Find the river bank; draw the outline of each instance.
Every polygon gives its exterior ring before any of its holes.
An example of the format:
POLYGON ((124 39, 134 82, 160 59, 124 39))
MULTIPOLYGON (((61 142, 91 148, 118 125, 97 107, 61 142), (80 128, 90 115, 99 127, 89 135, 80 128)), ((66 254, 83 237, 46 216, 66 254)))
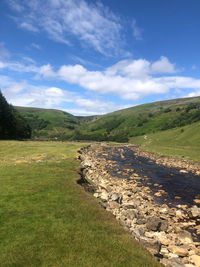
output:
MULTIPOLYGON (((169 193, 174 189, 169 180, 166 186, 166 178, 172 177, 171 181, 180 177, 185 181, 188 177, 194 175, 193 179, 195 184, 195 177, 198 177, 198 166, 187 168, 186 165, 174 169, 170 168, 169 174, 164 164, 161 166, 157 164, 159 159, 151 159, 142 157, 141 152, 135 146, 124 146, 112 147, 97 145, 94 144, 80 151, 80 157, 83 168, 82 173, 93 185, 93 195, 101 200, 101 205, 107 210, 113 214, 116 218, 132 235, 136 239, 166 266, 200 266, 200 244, 199 240, 200 230, 200 218, 199 197, 196 193, 194 186, 190 186, 171 194, 169 193), (180 193, 185 191, 185 195, 191 196, 184 198, 184 194, 180 195, 180 193), (190 194, 186 190, 188 187, 190 190, 190 194), (153 179, 157 179, 155 183, 153 179), (162 176, 162 179, 158 178, 162 176)), ((167 162, 163 157, 162 162, 167 162)), ((180 181, 176 179, 176 184, 180 181)))

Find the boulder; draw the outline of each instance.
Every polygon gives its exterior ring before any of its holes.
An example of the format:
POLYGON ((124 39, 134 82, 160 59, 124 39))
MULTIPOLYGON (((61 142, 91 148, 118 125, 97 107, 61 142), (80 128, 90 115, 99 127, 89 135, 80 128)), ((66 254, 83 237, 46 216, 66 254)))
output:
POLYGON ((193 243, 193 241, 191 233, 187 231, 182 231, 178 233, 178 238, 181 242, 181 243, 185 244, 189 244, 193 243))
POLYGON ((190 257, 192 261, 195 265, 196 267, 200 267, 200 256, 196 255, 193 255, 190 257))
POLYGON ((114 193, 111 195, 111 199, 112 201, 116 201, 117 202, 118 201, 120 197, 118 193, 114 193))
POLYGON ((157 217, 151 217, 149 218, 148 218, 146 226, 148 230, 153 231, 167 231, 168 227, 168 223, 167 220, 163 220, 157 217))
POLYGON ((169 251, 173 252, 172 253, 182 257, 184 257, 188 255, 188 250, 184 248, 177 246, 172 246, 172 245, 168 247, 169 251))
POLYGON ((143 247, 144 246, 151 254, 156 255, 158 255, 160 251, 161 247, 161 243, 159 241, 149 238, 145 237, 141 237, 139 241, 143 247))
POLYGON ((200 217, 200 208, 198 208, 195 204, 190 210, 189 215, 191 217, 195 217, 193 218, 200 217))
POLYGON ((112 209, 118 209, 119 208, 119 204, 117 202, 113 201, 112 201, 110 202, 109 203, 109 207, 112 209))

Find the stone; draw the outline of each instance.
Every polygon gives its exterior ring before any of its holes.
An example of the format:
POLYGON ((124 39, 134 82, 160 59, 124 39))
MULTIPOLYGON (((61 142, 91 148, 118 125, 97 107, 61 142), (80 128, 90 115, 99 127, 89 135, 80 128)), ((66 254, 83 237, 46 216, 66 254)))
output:
POLYGON ((99 197, 99 193, 94 193, 93 196, 97 198, 99 197))
POLYGON ((192 201, 196 204, 200 204, 200 199, 195 199, 192 201))
POLYGON ((181 173, 189 173, 187 171, 182 169, 183 170, 178 171, 181 173))
POLYGON ((159 197, 163 196, 162 195, 162 193, 160 192, 156 192, 154 195, 154 196, 159 197))
POLYGON ((148 230, 153 231, 166 231, 168 227, 168 222, 165 220, 160 219, 160 218, 155 217, 151 217, 147 219, 147 223, 146 226, 148 230))
POLYGON ((112 209, 119 209, 119 205, 116 201, 112 201, 110 202, 109 203, 109 207, 112 209))
POLYGON ((144 237, 144 233, 143 229, 139 228, 132 227, 131 229, 130 229, 134 237, 139 240, 143 237, 144 237))
POLYGON ((178 258, 166 259, 165 258, 161 260, 161 263, 166 266, 169 267, 185 267, 185 265, 181 263, 179 259, 178 258))
POLYGON ((191 217, 195 217, 193 218, 200 217, 200 208, 198 208, 195 204, 190 210, 189 214, 190 216, 191 217))
POLYGON ((160 241, 162 245, 168 246, 170 244, 170 240, 166 238, 162 237, 160 237, 159 240, 160 241))
POLYGON ((178 238, 181 242, 181 243, 185 244, 189 244, 193 243, 193 241, 191 233, 187 231, 182 231, 178 233, 178 238))
POLYGON ((188 255, 188 250, 184 248, 177 246, 172 246, 172 245, 168 247, 169 251, 170 251, 175 254, 179 256, 184 257, 188 255))
POLYGON ((186 216, 184 214, 181 210, 177 210, 176 212, 176 216, 178 219, 182 219, 186 216))
POLYGON ((103 191, 100 196, 103 202, 104 201, 108 201, 109 198, 109 194, 105 191, 103 191))
POLYGON ((196 267, 200 267, 200 256, 196 255, 193 255, 190 257, 192 261, 195 265, 196 267))
POLYGON ((158 255, 160 251, 161 247, 161 245, 159 241, 152 239, 144 237, 141 237, 139 241, 141 245, 145 247, 152 255, 158 255))
POLYGON ((119 194, 117 193, 115 193, 111 195, 112 202, 113 201, 118 201, 119 199, 119 194))

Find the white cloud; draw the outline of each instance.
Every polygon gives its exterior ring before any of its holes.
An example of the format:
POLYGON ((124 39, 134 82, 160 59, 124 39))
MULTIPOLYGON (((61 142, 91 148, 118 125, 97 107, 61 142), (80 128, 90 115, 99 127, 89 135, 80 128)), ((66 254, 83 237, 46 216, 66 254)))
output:
POLYGON ((27 22, 22 22, 21 24, 20 22, 20 27, 29 31, 35 32, 39 32, 39 29, 31 24, 27 22))
POLYGON ((200 96, 200 90, 197 90, 199 91, 189 93, 187 96, 188 97, 193 97, 200 96))
POLYGON ((14 10, 19 12, 23 11, 23 7, 24 6, 20 5, 20 3, 14 0, 7 0, 9 4, 12 8, 14 10))
POLYGON ((9 52, 6 48, 4 43, 2 42, 0 42, 0 59, 7 58, 11 57, 10 56, 10 53, 9 52))
POLYGON ((75 36, 80 41, 90 45, 99 52, 103 54, 112 54, 118 52, 122 43, 121 38, 121 30, 120 19, 110 11, 107 7, 102 4, 87 3, 85 0, 33 0, 27 1, 23 0, 19 2, 18 0, 13 0, 8 2, 12 8, 19 12, 19 16, 15 18, 19 26, 27 30, 34 32, 41 30, 46 32, 50 38, 56 41, 68 44, 70 43, 71 35, 75 36))
POLYGON ((107 67, 106 73, 109 75, 116 75, 116 74, 130 77, 139 78, 143 78, 147 76, 148 73, 149 75, 150 69, 150 62, 144 59, 133 60, 129 59, 131 60, 124 60, 120 61, 114 65, 108 68, 107 67))
POLYGON ((32 47, 37 49, 40 50, 41 50, 41 49, 40 45, 36 44, 37 43, 32 43, 31 45, 32 47))
POLYGON ((65 110, 76 115, 85 115, 104 114, 122 108, 128 107, 131 105, 117 105, 111 101, 105 101, 93 99, 84 98, 78 94, 56 87, 34 86, 26 82, 17 82, 5 76, 0 76, 0 80, 3 81, 3 93, 6 97, 9 102, 10 103, 16 106, 38 107, 45 108, 54 108, 58 109, 65 110), (66 103, 67 103, 75 107, 67 109, 64 107, 66 103))
POLYGON ((142 35, 143 29, 139 28, 136 24, 136 20, 134 19, 132 24, 133 32, 133 36, 134 36, 136 40, 142 40, 143 39, 142 35))
POLYGON ((61 97, 65 95, 64 94, 63 92, 60 88, 52 87, 51 87, 47 89, 46 88, 45 92, 47 96, 57 97, 61 97))
POLYGON ((178 71, 175 68, 175 64, 174 64, 170 62, 169 62, 168 58, 167 58, 163 56, 159 59, 159 60, 153 63, 151 67, 153 73, 174 73, 178 71))
POLYGON ((26 82, 23 82, 19 83, 15 82, 13 83, 12 83, 10 87, 7 88, 7 93, 11 94, 9 95, 13 94, 17 94, 21 92, 25 89, 27 85, 26 82))
MULTIPOLYGON (((132 60, 123 60, 111 66, 103 71, 91 71, 81 65, 63 65, 58 70, 54 70, 52 66, 48 64, 38 67, 33 64, 29 65, 24 65, 17 62, 0 62, 0 66, 13 71, 26 72, 31 72, 35 75, 34 77, 41 80, 44 79, 60 81, 59 80, 67 82, 69 84, 77 85, 88 91, 92 91, 102 95, 104 94, 117 96, 122 99, 127 100, 136 100, 148 95, 161 94, 166 94, 172 89, 176 90, 176 92, 186 89, 196 91, 200 90, 200 79, 182 76, 172 75, 176 70, 174 65, 167 58, 162 57, 157 61, 152 63, 144 59, 132 60), (170 76, 166 75, 170 72, 170 76)), ((94 102, 93 103, 82 100, 75 104, 82 105, 87 104, 87 109, 91 104, 93 107, 94 102)), ((46 92, 52 95, 60 92, 52 89, 46 92)), ((97 107, 99 105, 99 112, 103 112, 104 106, 100 111, 100 102, 95 102, 97 107)), ((110 103, 105 102, 110 106, 110 103)))

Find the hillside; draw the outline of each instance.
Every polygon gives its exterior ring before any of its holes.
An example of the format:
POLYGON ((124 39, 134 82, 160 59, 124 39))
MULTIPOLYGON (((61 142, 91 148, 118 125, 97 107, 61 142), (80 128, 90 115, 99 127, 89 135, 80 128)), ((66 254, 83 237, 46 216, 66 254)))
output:
POLYGON ((188 158, 192 160, 200 162, 200 121, 195 123, 185 126, 172 129, 143 136, 134 137, 130 139, 130 142, 136 144, 140 144, 143 150, 153 152, 159 153, 163 155, 179 156, 188 158))
POLYGON ((48 138, 53 139, 51 138, 64 139, 70 139, 70 138, 73 134, 75 129, 81 125, 83 123, 87 123, 94 118, 92 117, 94 116, 86 117, 78 117, 74 116, 71 114, 64 111, 51 109, 34 108, 22 107, 15 107, 21 114, 25 118, 27 119, 30 125, 33 130, 32 134, 33 138, 48 138))
POLYGON ((55 138, 65 140, 83 140, 106 141, 111 141, 126 142, 133 137, 140 136, 145 134, 154 133, 188 125, 200 121, 200 97, 195 97, 193 98, 186 98, 163 101, 146 104, 141 105, 107 114, 102 116, 78 117, 72 115, 64 111, 48 109, 28 108, 16 107, 29 122, 29 123, 33 129, 33 137, 50 138, 55 138))
POLYGON ((141 105, 111 113, 100 117, 96 120, 89 123, 81 126, 80 130, 83 134, 83 139, 91 139, 93 136, 100 140, 104 139, 116 141, 128 141, 129 138, 146 134, 184 126, 200 120, 200 97, 196 97, 192 98, 187 98, 156 102, 148 104, 141 105))

